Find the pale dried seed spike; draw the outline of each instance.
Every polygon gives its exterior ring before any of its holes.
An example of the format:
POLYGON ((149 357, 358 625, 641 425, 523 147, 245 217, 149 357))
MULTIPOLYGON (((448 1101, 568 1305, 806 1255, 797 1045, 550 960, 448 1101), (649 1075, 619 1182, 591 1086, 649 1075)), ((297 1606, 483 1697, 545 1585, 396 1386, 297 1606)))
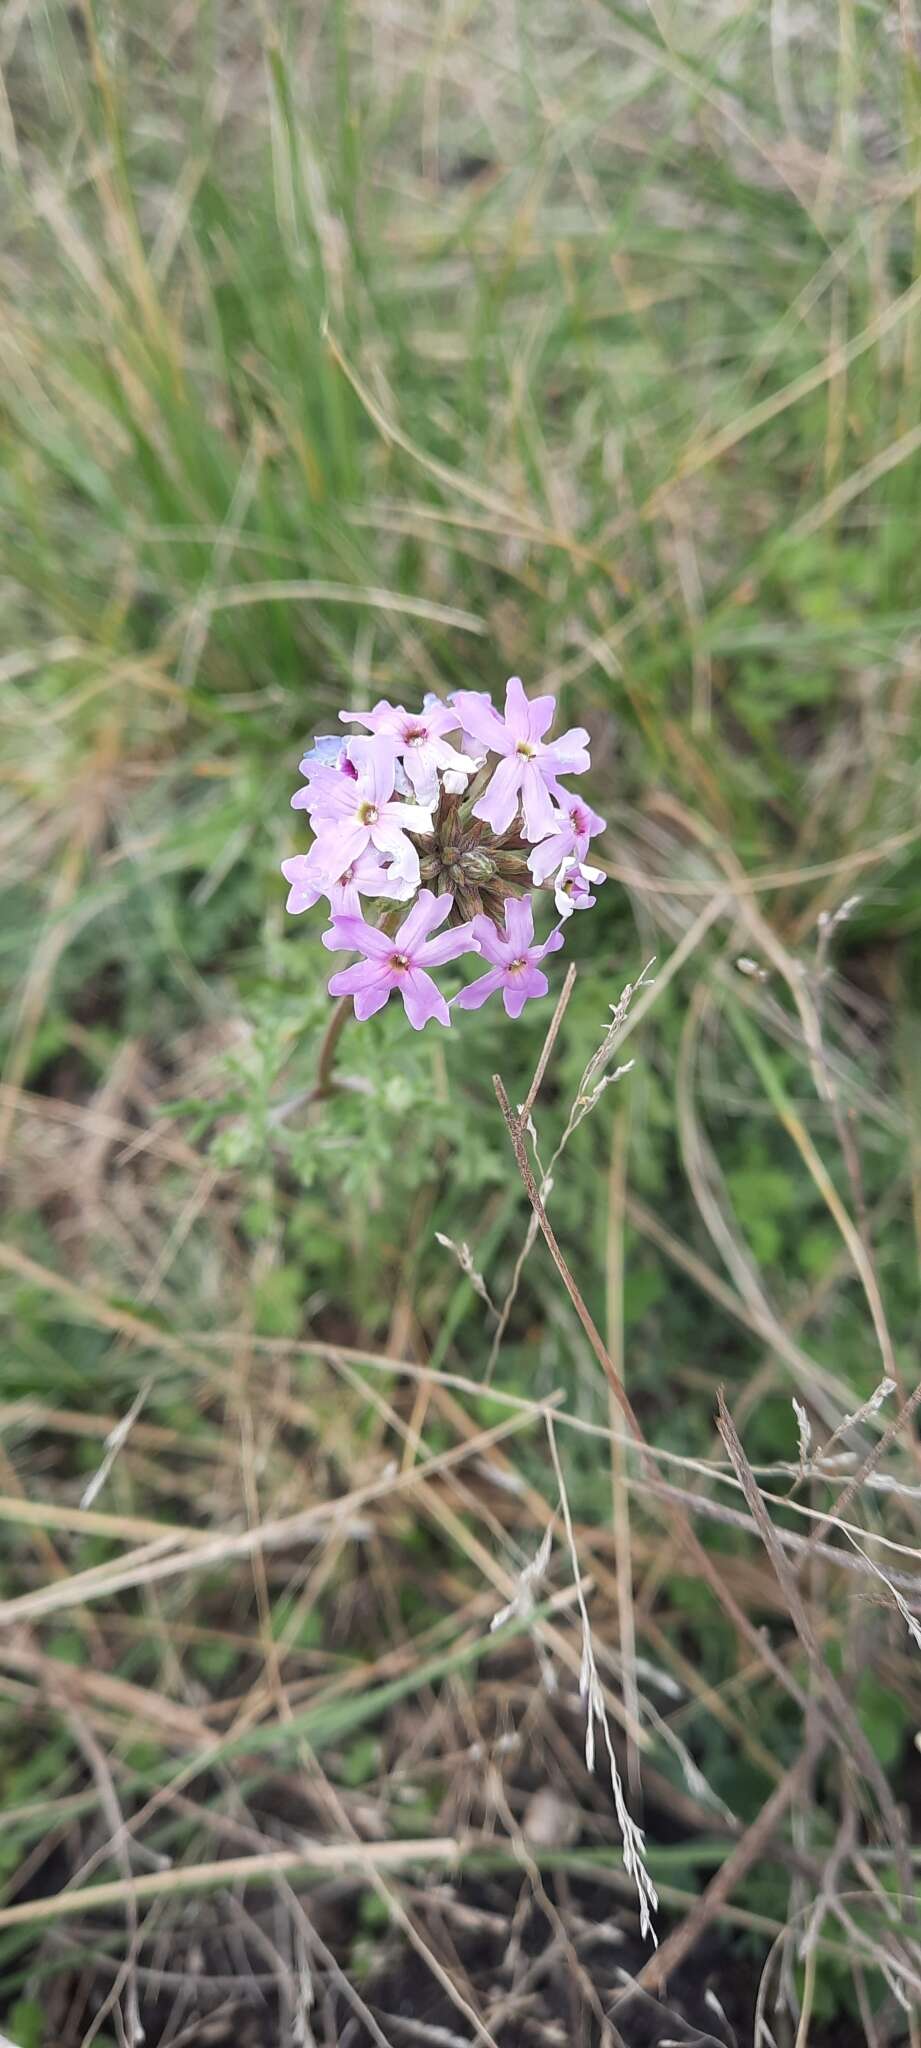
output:
POLYGON ((803 1404, 793 1397, 792 1406, 797 1421, 799 1437, 799 1458, 801 1471, 805 1473, 810 1466, 812 1449, 812 1429, 808 1414, 803 1404))

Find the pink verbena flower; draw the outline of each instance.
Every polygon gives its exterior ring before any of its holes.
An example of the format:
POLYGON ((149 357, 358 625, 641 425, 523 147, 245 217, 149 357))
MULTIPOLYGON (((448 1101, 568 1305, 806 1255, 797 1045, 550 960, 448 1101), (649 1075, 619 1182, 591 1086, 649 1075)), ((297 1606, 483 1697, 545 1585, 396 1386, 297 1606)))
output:
POLYGON ((465 730, 492 752, 502 756, 487 788, 473 807, 474 815, 486 821, 498 835, 508 830, 521 803, 527 839, 536 842, 555 830, 555 814, 548 785, 564 774, 584 772, 590 765, 587 748, 588 734, 584 728, 572 728, 553 742, 544 741, 556 711, 556 700, 550 695, 527 700, 520 677, 513 677, 507 682, 504 719, 484 692, 456 691, 452 700, 465 730))
POLYGON ((462 1009, 477 1009, 501 987, 505 1011, 512 1018, 519 1017, 526 1001, 545 995, 550 984, 538 965, 548 953, 559 949, 565 943, 558 929, 553 930, 543 944, 535 945, 533 915, 530 900, 508 898, 505 907, 505 930, 502 934, 491 920, 481 915, 472 920, 473 936, 485 958, 493 963, 489 971, 460 992, 454 1001, 462 1009))
POLYGON ((336 917, 322 939, 330 950, 358 950, 365 957, 357 964, 334 974, 327 985, 333 996, 353 995, 355 1016, 363 1021, 383 1007, 395 989, 400 993, 409 1022, 417 1030, 433 1018, 446 1026, 451 1024, 447 1004, 427 970, 480 948, 468 923, 431 937, 449 916, 453 901, 447 894, 437 899, 430 890, 421 891, 407 919, 393 936, 367 924, 362 916, 336 917))
POLYGON ((381 699, 369 712, 342 711, 339 715, 342 722, 359 722, 375 733, 395 741, 409 783, 419 802, 427 807, 436 804, 440 793, 439 770, 463 777, 462 788, 479 763, 447 742, 443 734, 460 726, 460 717, 451 707, 429 697, 420 712, 414 713, 381 699))
POLYGON ((601 885, 606 878, 603 871, 568 856, 563 862, 556 877, 554 893, 556 905, 562 919, 566 919, 576 910, 588 909, 594 906, 596 898, 591 892, 592 885, 601 885))
POLYGON ((369 849, 344 869, 342 873, 321 885, 311 877, 308 855, 295 855, 281 863, 281 871, 290 886, 285 908, 292 914, 301 914, 326 896, 333 915, 360 914, 361 895, 404 900, 412 893, 413 885, 396 876, 373 850, 369 849))
POLYGON ((349 759, 356 772, 354 777, 331 770, 316 777, 305 802, 318 837, 306 858, 305 877, 323 883, 334 879, 371 847, 389 858, 395 877, 416 886, 420 878, 418 850, 405 834, 431 831, 431 809, 393 799, 397 751, 392 740, 376 737, 349 742, 349 759))
POLYGON ((356 1017, 371 1017, 398 988, 414 1029, 434 1018, 447 1025, 450 1009, 428 970, 471 951, 484 953, 491 969, 454 999, 461 1009, 475 1009, 500 988, 508 1015, 518 1017, 528 1001, 548 993, 540 962, 562 945, 561 924, 577 909, 591 908, 601 871, 586 864, 591 838, 605 822, 560 780, 589 766, 585 731, 576 727, 553 742, 546 738, 556 709, 552 696, 528 700, 518 677, 508 681, 503 716, 483 691, 458 691, 449 705, 427 695, 419 714, 380 699, 370 712, 343 712, 342 719, 370 727, 369 738, 319 737, 300 762, 306 785, 291 799, 295 809, 306 811, 316 836, 311 849, 284 862, 289 910, 296 915, 327 896, 333 913, 326 946, 351 945, 363 957, 330 979, 330 993, 353 997, 356 1017), (363 917, 362 897, 416 902, 396 935, 392 908, 375 925, 363 917), (560 923, 542 943, 535 942, 533 905, 544 892, 555 894, 560 923))
POLYGON ((563 801, 556 813, 552 835, 534 847, 528 858, 528 866, 536 884, 542 883, 558 870, 564 859, 571 857, 580 863, 585 861, 591 837, 605 829, 605 821, 579 798, 561 788, 560 795, 563 801))

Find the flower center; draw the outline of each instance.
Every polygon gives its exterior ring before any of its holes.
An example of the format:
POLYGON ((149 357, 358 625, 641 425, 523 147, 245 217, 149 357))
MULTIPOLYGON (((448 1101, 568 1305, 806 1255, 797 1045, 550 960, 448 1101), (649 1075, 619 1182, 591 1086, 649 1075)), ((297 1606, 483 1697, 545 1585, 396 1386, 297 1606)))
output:
POLYGON ((510 963, 508 971, 512 973, 519 973, 525 970, 529 964, 526 956, 521 956, 510 963))
POLYGON ((350 884, 353 880, 355 872, 355 863, 353 863, 339 876, 339 886, 345 887, 350 884))
POLYGON ((423 727, 415 726, 409 726, 404 729, 403 737, 405 745, 417 746, 423 743, 427 738, 427 732, 423 727))
POLYGON ((398 973, 408 971, 409 967, 409 961, 407 957, 395 952, 390 957, 388 964, 391 970, 398 973))
POLYGON ((535 757, 536 749, 526 741, 518 741, 516 748, 517 754, 531 760, 535 757))
POLYGON ((358 810, 358 819, 363 826, 371 827, 379 821, 379 808, 368 800, 360 804, 358 810))

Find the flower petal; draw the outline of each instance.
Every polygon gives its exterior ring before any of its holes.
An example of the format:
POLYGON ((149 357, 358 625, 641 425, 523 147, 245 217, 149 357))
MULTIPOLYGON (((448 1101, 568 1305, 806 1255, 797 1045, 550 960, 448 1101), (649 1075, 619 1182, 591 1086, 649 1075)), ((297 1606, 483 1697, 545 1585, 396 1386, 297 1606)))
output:
POLYGON ((532 966, 524 970, 505 986, 503 1001, 507 1014, 514 1019, 519 1018, 526 1001, 544 996, 548 993, 549 985, 547 978, 539 969, 532 966))
POLYGON ((370 827, 369 835, 374 846, 390 858, 394 881, 416 888, 420 878, 419 852, 402 830, 387 817, 383 815, 375 826, 370 827))
POLYGON ((497 967, 492 969, 459 992, 454 1001, 457 1007, 466 1010, 475 1010, 482 1006, 491 995, 505 984, 505 970, 497 967))
POLYGON ((446 1002, 431 977, 421 969, 414 967, 405 975, 401 975, 398 984, 408 1020, 414 1029, 421 1029, 430 1019, 435 1019, 445 1026, 450 1026, 450 1016, 446 1002))
POLYGON ((538 761, 528 760, 524 764, 524 771, 521 784, 526 836, 531 841, 543 840, 554 828, 556 814, 538 761))
POLYGON ((507 939, 512 956, 517 957, 526 953, 533 944, 534 936, 533 914, 530 899, 526 898, 518 899, 509 897, 506 902, 505 915, 507 939))
POLYGON ((483 765, 487 756, 487 750, 482 741, 469 731, 462 730, 460 737, 460 748, 465 758, 469 758, 473 760, 477 769, 483 765))
POLYGON ((460 751, 449 742, 441 738, 435 738, 430 742, 434 758, 439 768, 472 774, 481 763, 480 759, 460 751))
POLYGON ((480 953, 480 948, 470 922, 441 932, 416 949, 415 958, 426 968, 443 964, 468 953, 480 953))
POLYGON ((548 695, 532 699, 527 698, 520 677, 514 676, 508 679, 506 690, 505 709, 505 723, 514 740, 532 743, 540 742, 552 723, 557 709, 555 697, 548 695))
POLYGON ((356 888, 365 894, 374 895, 388 894, 389 870, 379 856, 370 843, 352 867, 351 877, 356 888))
POLYGON ((397 715, 397 709, 386 700, 380 699, 371 711, 340 711, 339 716, 340 721, 346 723, 358 722, 373 732, 387 731, 397 715))
POLYGON ((330 908, 330 914, 335 919, 350 916, 362 916, 361 895, 354 881, 344 882, 339 881, 327 885, 325 892, 330 908))
POLYGON ((564 863, 556 880, 555 893, 555 903, 561 919, 565 921, 575 911, 594 907, 597 899, 591 892, 590 878, 599 872, 595 870, 587 870, 573 859, 564 863))
POLYGON ((438 799, 439 789, 436 743, 422 743, 406 748, 403 760, 406 775, 420 806, 430 811, 438 799))
POLYGON ((572 835, 568 829, 554 832, 534 847, 528 857, 528 865, 535 884, 540 884, 556 873, 564 860, 572 853, 572 835))
POLYGON ((340 773, 338 769, 324 767, 312 774, 307 785, 295 792, 291 800, 292 807, 331 818, 346 818, 356 811, 356 783, 353 777, 340 773))
POLYGON ((362 793, 380 808, 389 802, 394 786, 397 751, 397 744, 394 739, 377 734, 367 738, 357 738, 350 741, 350 755, 362 785, 362 793))
POLYGON ((387 802, 381 807, 381 818, 384 822, 397 825, 400 831, 424 834, 432 831, 432 806, 404 802, 387 802))
POLYGON ((606 829, 606 821, 581 799, 573 796, 568 792, 563 792, 564 800, 574 836, 584 842, 606 829))
POLYGON ((584 772, 590 765, 588 747, 590 736, 586 729, 577 727, 568 730, 547 745, 542 751, 541 759, 546 771, 558 775, 584 772))
POLYGON ((452 703, 458 712, 464 733, 469 734, 489 750, 501 754, 511 752, 515 743, 506 730, 505 723, 494 707, 487 692, 459 691, 453 694, 452 703))
POLYGON ((290 885, 285 909, 293 914, 299 914, 314 906, 323 891, 305 871, 307 864, 307 855, 298 855, 281 862, 281 872, 290 885))
POLYGON ((477 914, 473 919, 471 925, 472 934, 483 956, 497 966, 505 967, 513 955, 507 938, 486 914, 477 914))
POLYGON ((391 943, 397 950, 409 956, 423 943, 430 933, 438 929, 450 914, 454 898, 448 894, 437 896, 430 889, 423 889, 391 943))
POLYGON ((413 893, 414 885, 382 860, 376 848, 370 843, 365 851, 346 873, 350 873, 353 887, 360 894, 400 901, 404 901, 413 893))
POLYGON ((507 731, 514 742, 528 742, 531 737, 529 715, 530 708, 521 678, 513 675, 507 680, 505 702, 505 723, 507 731))
POLYGON ((381 808, 381 824, 397 826, 397 831, 432 831, 432 805, 428 803, 406 803, 382 803, 381 808))
POLYGON ((330 993, 337 996, 355 994, 371 987, 376 987, 387 978, 387 968, 377 961, 363 960, 334 974, 328 982, 328 989, 330 993))
POLYGON ((519 793, 526 764, 523 756, 513 753, 500 761, 484 793, 473 807, 473 815, 487 822, 498 835, 504 832, 512 822, 518 809, 519 793))
POLYGON ((417 886, 417 881, 407 874, 394 862, 384 870, 385 881, 375 893, 397 903, 408 902, 413 896, 417 886))
POLYGON ((300 771, 308 777, 315 773, 318 767, 323 765, 339 767, 346 743, 342 735, 320 735, 315 737, 310 748, 306 750, 300 762, 300 771))
POLYGON ((558 708, 555 698, 549 694, 528 700, 528 712, 529 738, 532 744, 542 742, 554 719, 558 708))
POLYGON ((381 960, 388 959, 394 949, 393 937, 366 922, 363 916, 334 917, 329 927, 322 935, 322 943, 331 951, 357 950, 370 959, 381 960))
POLYGON ((330 904, 332 916, 336 919, 348 916, 362 917, 361 896, 366 895, 385 899, 402 898, 408 893, 407 886, 391 876, 391 872, 382 862, 373 848, 369 847, 333 881, 324 883, 321 893, 326 894, 330 904))
POLYGON ((382 977, 379 981, 356 993, 354 999, 354 1013, 357 1021, 365 1021, 386 1005, 394 986, 392 979, 382 977))
POLYGON ((439 738, 447 732, 455 729, 460 723, 460 717, 454 707, 430 694, 424 700, 424 715, 420 723, 424 723, 427 731, 434 738, 439 738))
POLYGON ((341 825, 324 821, 307 856, 305 873, 324 886, 335 881, 366 851, 369 841, 368 829, 356 820, 341 825))

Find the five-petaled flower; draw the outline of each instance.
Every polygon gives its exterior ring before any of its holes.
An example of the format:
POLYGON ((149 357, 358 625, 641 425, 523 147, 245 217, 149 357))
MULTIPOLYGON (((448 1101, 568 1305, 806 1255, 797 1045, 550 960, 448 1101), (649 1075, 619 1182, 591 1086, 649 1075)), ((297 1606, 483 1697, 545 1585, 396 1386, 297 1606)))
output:
POLYGON ((495 991, 512 1018, 549 987, 540 963, 563 944, 562 927, 574 910, 591 908, 602 871, 586 864, 590 841, 605 823, 559 779, 588 768, 587 735, 581 727, 547 739, 557 705, 550 695, 528 701, 518 677, 507 683, 504 716, 484 692, 459 690, 448 704, 427 694, 418 713, 381 699, 370 711, 343 711, 341 720, 370 728, 367 737, 321 735, 301 758, 304 785, 292 798, 293 808, 306 811, 315 835, 312 848, 281 863, 289 888, 287 908, 296 915, 326 897, 332 913, 324 944, 359 954, 357 962, 331 975, 329 993, 353 1000, 356 1018, 370 1018, 398 989, 412 1028, 450 1023, 449 1005, 429 971, 469 953, 484 955, 487 971, 452 999, 460 1009, 478 1009, 495 991), (546 940, 535 942, 533 907, 543 893, 554 894, 559 921, 546 940), (377 899, 366 917, 362 899, 377 899))
POLYGON ((338 715, 344 723, 359 722, 375 733, 394 741, 407 778, 419 803, 427 807, 437 804, 439 793, 439 770, 468 776, 479 764, 447 742, 444 735, 460 726, 460 717, 450 706, 435 699, 429 699, 417 714, 381 699, 370 712, 344 711, 338 715))
POLYGON ((392 740, 368 738, 350 741, 347 760, 355 774, 320 768, 305 792, 298 792, 293 804, 308 809, 315 827, 323 826, 307 858, 306 878, 326 883, 338 876, 371 847, 389 858, 396 877, 413 886, 419 884, 419 853, 406 833, 423 833, 432 829, 431 809, 395 800, 396 748, 392 740))
POLYGON ((581 864, 585 861, 590 839, 605 829, 605 821, 582 800, 565 791, 559 791, 565 801, 555 813, 552 835, 533 848, 528 858, 528 865, 535 883, 541 883, 557 872, 565 858, 571 857, 581 864))
POLYGON ((452 901, 449 896, 436 897, 430 890, 422 890, 406 920, 392 936, 358 916, 336 917, 322 939, 330 950, 357 950, 364 956, 361 962, 334 974, 328 984, 330 994, 339 996, 353 995, 355 1016, 362 1021, 384 1006, 395 989, 400 993, 410 1025, 420 1030, 432 1017, 447 1027, 450 1022, 447 1004, 427 970, 479 948, 470 926, 459 926, 433 937, 450 913, 452 901))
POLYGON ((554 888, 555 902, 561 918, 566 919, 576 910, 587 909, 594 906, 596 899, 591 892, 592 885, 601 885, 605 879, 604 871, 568 856, 563 862, 556 876, 554 888))
POLYGON ((510 898, 506 901, 504 934, 485 916, 476 916, 472 922, 473 935, 484 957, 492 963, 489 971, 462 990, 454 1000, 459 1008, 478 1009, 491 994, 501 989, 506 1012, 513 1019, 519 1017, 526 1001, 546 995, 549 984, 539 964, 547 954, 560 948, 565 943, 557 928, 539 946, 534 943, 533 916, 530 901, 510 898))
POLYGON ((400 880, 372 849, 368 849, 345 867, 341 873, 321 884, 313 878, 309 869, 310 855, 296 855, 281 863, 281 870, 290 887, 285 909, 293 914, 299 914, 315 906, 322 896, 327 898, 333 915, 360 914, 360 895, 405 900, 412 894, 413 883, 400 880))
POLYGON ((507 683, 504 718, 496 711, 486 693, 457 691, 452 699, 465 731, 501 758, 487 788, 473 807, 474 815, 486 821, 498 835, 508 830, 521 803, 527 837, 531 841, 540 840, 555 830, 555 814, 550 791, 562 774, 583 772, 590 766, 587 744, 589 735, 584 728, 572 728, 550 743, 544 740, 556 712, 556 699, 550 695, 527 700, 520 677, 511 677, 507 683))

